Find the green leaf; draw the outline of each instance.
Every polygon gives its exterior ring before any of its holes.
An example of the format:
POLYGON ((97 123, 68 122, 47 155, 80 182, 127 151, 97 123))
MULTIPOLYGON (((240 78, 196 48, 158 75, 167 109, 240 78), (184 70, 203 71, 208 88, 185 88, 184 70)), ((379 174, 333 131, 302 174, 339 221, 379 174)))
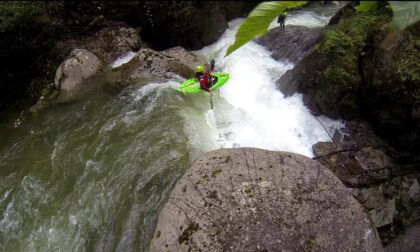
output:
POLYGON ((403 30, 406 26, 410 25, 420 20, 420 1, 389 1, 389 3, 392 9, 393 13, 393 18, 390 24, 391 28, 395 29, 395 28, 403 30))
POLYGON ((365 12, 370 10, 376 7, 378 2, 376 1, 360 1, 360 5, 356 7, 355 8, 357 12, 365 12))
POLYGON ((265 34, 268 28, 270 23, 283 11, 287 9, 292 9, 306 4, 309 1, 276 1, 274 2, 264 2, 258 5, 249 15, 241 25, 238 30, 236 34, 235 42, 229 47, 226 53, 225 57, 227 56, 240 47, 257 36, 261 36, 265 34))

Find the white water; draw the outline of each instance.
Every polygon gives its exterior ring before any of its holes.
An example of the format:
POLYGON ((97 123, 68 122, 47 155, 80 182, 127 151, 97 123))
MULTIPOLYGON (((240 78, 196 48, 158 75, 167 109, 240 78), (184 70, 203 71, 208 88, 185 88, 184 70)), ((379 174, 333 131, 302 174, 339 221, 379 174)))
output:
POLYGON ((130 61, 136 54, 136 52, 127 52, 122 55, 110 65, 110 68, 115 68, 130 61))
MULTIPOLYGON (((255 147, 271 150, 295 152, 311 157, 313 156, 312 145, 320 141, 331 141, 329 134, 333 135, 334 130, 338 130, 344 126, 342 122, 323 117, 316 119, 304 105, 300 93, 287 98, 275 87, 275 82, 288 70, 295 66, 287 62, 278 62, 270 57, 271 53, 262 46, 252 41, 248 43, 227 57, 223 58, 225 51, 232 42, 236 31, 243 19, 237 19, 229 22, 229 28, 217 42, 197 52, 208 59, 216 59, 216 71, 230 73, 230 80, 219 89, 219 94, 213 98, 214 110, 209 109, 209 96, 205 95, 186 99, 186 106, 193 104, 193 108, 184 109, 183 114, 186 119, 186 131, 193 149, 207 151, 223 147, 255 147), (328 129, 328 133, 324 130, 324 126, 328 129), (206 104, 200 106, 200 102, 206 104)), ((325 25, 329 20, 324 16, 309 12, 300 12, 289 17, 295 23, 304 23, 310 27, 325 25)))

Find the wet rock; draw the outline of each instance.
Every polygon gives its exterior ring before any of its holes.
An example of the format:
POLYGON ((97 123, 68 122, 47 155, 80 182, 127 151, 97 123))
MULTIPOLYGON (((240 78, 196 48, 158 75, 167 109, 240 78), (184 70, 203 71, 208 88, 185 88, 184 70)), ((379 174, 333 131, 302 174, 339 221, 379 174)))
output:
POLYGON ((78 96, 84 86, 88 84, 86 81, 89 77, 91 77, 99 71, 102 67, 102 63, 94 54, 87 50, 83 49, 76 49, 71 52, 69 57, 58 67, 55 78, 54 82, 56 87, 59 91, 58 102, 66 102, 70 101, 78 96))
POLYGON ((193 76, 195 72, 195 67, 200 64, 205 66, 205 68, 210 72, 210 68, 207 62, 202 58, 193 53, 188 51, 182 47, 173 47, 160 52, 164 55, 168 57, 174 58, 175 60, 179 61, 188 66, 188 69, 186 73, 180 74, 186 77, 191 76, 193 76))
POLYGON ((159 82, 171 79, 172 75, 170 73, 179 75, 185 78, 191 78, 194 74, 195 64, 205 64, 206 62, 198 57, 181 48, 176 48, 160 52, 155 51, 147 48, 143 48, 128 62, 114 69, 110 70, 108 74, 110 79, 113 79, 113 82, 120 86, 125 86, 133 84, 141 84, 153 81, 159 82))
POLYGON ((272 53, 272 57, 276 60, 287 60, 293 63, 297 63, 302 59, 308 54, 310 53, 314 45, 319 41, 323 28, 310 28, 292 25, 288 25, 286 29, 281 29, 278 27, 270 30, 261 38, 257 39, 258 43, 268 48, 272 53))
POLYGON ((382 251, 382 246, 375 230, 361 207, 339 180, 327 169, 318 163, 301 155, 283 152, 275 152, 249 148, 222 149, 208 153, 194 162, 192 166, 177 183, 167 202, 161 211, 150 246, 149 251, 225 251, 229 250, 250 251, 382 251))
POLYGON ((419 250, 420 246, 420 222, 419 222, 410 226, 391 243, 387 246, 385 247, 385 251, 388 252, 414 252, 419 250))
POLYGON ((319 142, 315 144, 314 144, 312 148, 313 148, 314 154, 318 157, 327 155, 337 151, 337 147, 331 142, 319 142))

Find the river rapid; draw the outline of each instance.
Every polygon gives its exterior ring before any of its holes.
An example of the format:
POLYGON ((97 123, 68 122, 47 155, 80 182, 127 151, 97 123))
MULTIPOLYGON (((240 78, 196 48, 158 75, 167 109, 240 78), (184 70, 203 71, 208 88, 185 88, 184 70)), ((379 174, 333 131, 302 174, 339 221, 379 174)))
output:
MULTIPOLYGON (((193 160, 205 152, 220 148, 243 147, 254 147, 272 150, 294 152, 313 157, 312 145, 319 141, 328 141, 334 130, 343 127, 344 123, 324 117, 315 118, 303 104, 301 95, 297 94, 286 98, 275 87, 276 80, 294 65, 289 62, 274 61, 270 56, 270 51, 252 41, 224 59, 225 49, 233 42, 235 31, 244 19, 235 19, 229 23, 229 27, 217 42, 196 52, 208 59, 216 59, 216 71, 230 73, 230 80, 213 96, 214 109, 210 110, 210 98, 208 94, 188 96, 177 93, 175 89, 183 78, 177 77, 165 83, 150 83, 144 86, 131 86, 118 91, 102 88, 97 89, 86 98, 74 103, 52 107, 34 116, 16 120, 12 127, 0 123, 0 251, 146 251, 158 214, 171 188, 190 165, 193 160)), ((285 25, 292 24, 317 27, 326 25, 339 6, 332 5, 290 12, 285 25)), ((135 54, 131 53, 115 62, 111 67, 122 64, 135 54)), ((270 28, 278 26, 274 20, 270 28)))

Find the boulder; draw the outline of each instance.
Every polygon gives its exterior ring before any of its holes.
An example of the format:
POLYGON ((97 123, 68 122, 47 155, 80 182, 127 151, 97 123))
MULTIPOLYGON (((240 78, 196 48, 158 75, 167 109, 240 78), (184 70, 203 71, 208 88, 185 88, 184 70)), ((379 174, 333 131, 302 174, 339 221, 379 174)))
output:
POLYGON ((256 40, 256 42, 268 48, 272 53, 272 57, 276 60, 287 60, 293 63, 297 63, 298 62, 311 52, 312 48, 320 39, 323 28, 310 28, 292 25, 288 25, 286 29, 280 29, 280 27, 275 28, 270 30, 262 37, 256 40))
POLYGON ((370 217, 373 222, 377 228, 393 223, 394 216, 396 211, 395 200, 396 199, 392 199, 385 203, 385 204, 374 209, 369 212, 370 217))
POLYGON ((91 52, 87 50, 83 49, 76 49, 71 52, 69 57, 58 67, 55 78, 54 82, 56 87, 59 91, 58 102, 67 102, 77 97, 84 86, 88 84, 86 80, 96 74, 100 70, 102 66, 102 62, 91 52))
POLYGON ((141 49, 130 61, 116 68, 109 70, 108 74, 110 79, 119 86, 125 86, 133 84, 142 84, 154 81, 158 82, 167 80, 173 78, 173 74, 181 76, 185 78, 190 78, 194 76, 195 64, 206 64, 206 62, 198 57, 182 48, 178 47, 159 52, 146 48, 141 49))
POLYGON ((168 57, 174 58, 174 59, 179 61, 188 66, 189 72, 185 74, 187 75, 185 76, 193 76, 195 72, 194 70, 195 70, 196 65, 200 65, 198 64, 204 65, 208 72, 209 70, 210 72, 210 68, 208 63, 202 58, 198 56, 193 53, 188 51, 182 47, 173 47, 160 52, 164 55, 168 57))
POLYGON ((222 149, 210 152, 197 159, 176 185, 159 215, 149 251, 313 251, 382 251, 382 246, 376 231, 361 207, 340 181, 325 167, 305 156, 284 152, 276 152, 250 148, 222 149))
POLYGON ((357 192, 358 193, 353 193, 355 197, 358 201, 360 203, 369 210, 381 207, 385 202, 384 197, 383 191, 382 187, 378 187, 372 186, 374 187, 360 189, 360 190, 357 189, 353 190, 357 192))
POLYGON ((78 39, 69 39, 59 42, 56 46, 57 50, 67 51, 72 50, 75 48, 85 48, 93 53, 107 65, 116 60, 120 56, 128 52, 137 51, 141 48, 142 42, 139 35, 141 29, 135 29, 124 24, 115 22, 109 22, 107 27, 102 29, 90 36, 86 36, 78 39))

